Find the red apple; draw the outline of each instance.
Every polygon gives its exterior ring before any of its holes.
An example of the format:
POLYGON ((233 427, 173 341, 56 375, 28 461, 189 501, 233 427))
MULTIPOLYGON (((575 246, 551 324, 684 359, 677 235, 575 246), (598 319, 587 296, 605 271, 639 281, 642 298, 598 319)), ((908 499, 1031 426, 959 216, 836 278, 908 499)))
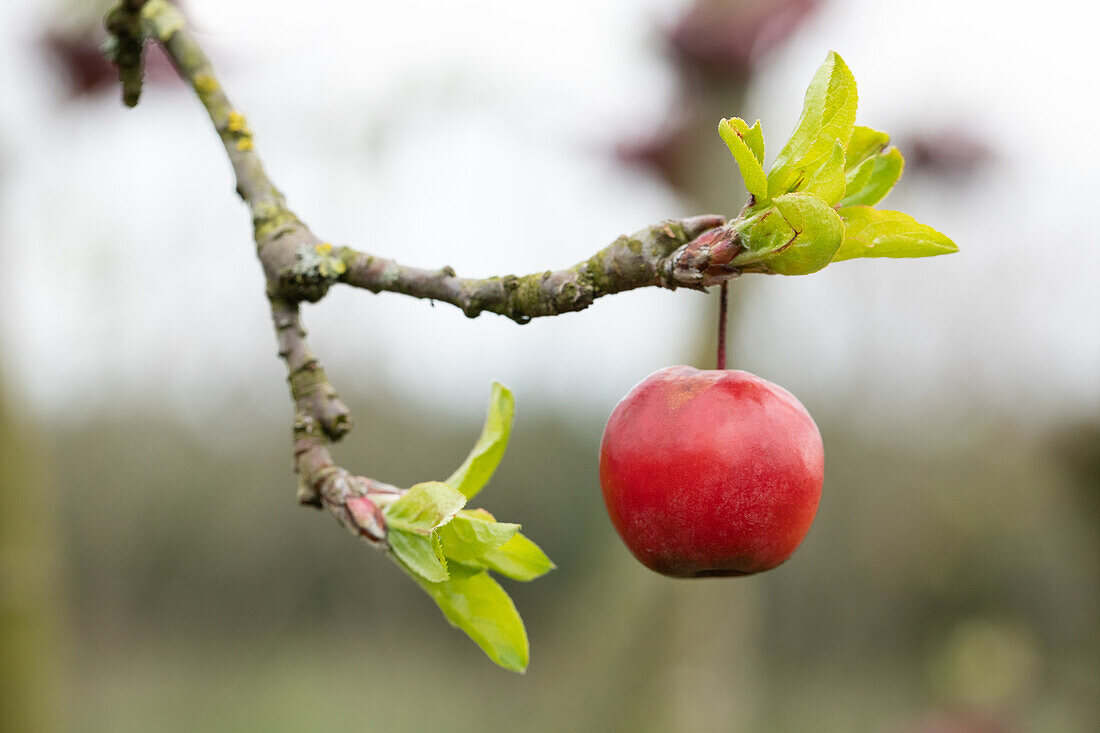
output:
POLYGON ((747 372, 735 370, 699 370, 683 365, 659 370, 635 386, 615 408, 603 432, 600 459, 600 480, 610 518, 624 542, 641 563, 658 572, 675 577, 738 576, 769 570, 788 559, 808 532, 819 502, 823 479, 823 448, 819 430, 802 404, 786 390, 747 372))

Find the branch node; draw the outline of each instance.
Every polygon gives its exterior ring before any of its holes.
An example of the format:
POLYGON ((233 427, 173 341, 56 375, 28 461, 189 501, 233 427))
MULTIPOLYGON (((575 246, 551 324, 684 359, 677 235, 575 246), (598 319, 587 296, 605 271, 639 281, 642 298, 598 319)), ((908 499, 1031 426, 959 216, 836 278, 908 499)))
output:
POLYGON ((677 249, 666 259, 662 270, 664 277, 662 285, 673 289, 678 286, 700 289, 723 282, 738 276, 741 270, 728 264, 742 249, 738 234, 726 226, 722 226, 705 231, 677 249))
POLYGON ((294 253, 296 262, 280 274, 278 288, 280 292, 292 294, 296 299, 311 302, 317 302, 326 294, 330 286, 338 280, 347 270, 347 265, 329 243, 303 243, 297 247, 294 253))
POLYGON ((338 441, 352 430, 353 425, 350 410, 339 398, 335 390, 329 385, 322 403, 321 412, 321 423, 326 435, 334 441, 338 441))

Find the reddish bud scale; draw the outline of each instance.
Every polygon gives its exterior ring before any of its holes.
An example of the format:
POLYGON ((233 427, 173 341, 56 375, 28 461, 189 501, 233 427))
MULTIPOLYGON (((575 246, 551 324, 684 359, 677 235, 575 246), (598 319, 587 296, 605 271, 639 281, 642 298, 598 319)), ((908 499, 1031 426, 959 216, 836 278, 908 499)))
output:
POLYGON ((659 370, 634 387, 616 407, 606 425, 601 445, 600 480, 611 521, 631 552, 647 567, 673 577, 742 576, 774 568, 790 557, 809 530, 819 502, 823 478, 823 449, 819 431, 802 404, 786 390, 751 374, 738 370, 702 371, 684 365, 659 370))
POLYGON ((374 541, 385 539, 386 533, 386 524, 384 515, 372 501, 366 497, 360 496, 347 499, 345 506, 353 522, 363 535, 374 541))

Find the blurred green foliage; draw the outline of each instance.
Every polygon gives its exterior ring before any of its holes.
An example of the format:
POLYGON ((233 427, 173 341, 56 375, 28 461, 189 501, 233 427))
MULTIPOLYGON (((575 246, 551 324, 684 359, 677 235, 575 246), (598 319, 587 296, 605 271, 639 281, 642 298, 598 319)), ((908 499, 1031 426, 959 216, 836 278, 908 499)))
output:
MULTIPOLYGON (((1065 450, 1027 427, 974 419, 965 433, 930 438, 927 425, 891 424, 889 431, 860 429, 842 415, 818 415, 827 450, 826 484, 818 520, 798 554, 777 571, 733 581, 673 581, 647 572, 620 545, 604 513, 595 468, 601 420, 587 408, 538 414, 521 409, 510 448, 483 503, 494 514, 521 519, 560 567, 538 583, 510 586, 526 618, 534 655, 526 677, 514 677, 488 663, 391 564, 334 527, 329 517, 296 506, 286 436, 279 425, 259 426, 246 442, 219 444, 152 412, 120 411, 53 430, 60 483, 66 487, 65 534, 74 630, 73 730, 86 731, 501 730, 622 730, 906 731, 929 714, 962 712, 1001 721, 1008 730, 1089 731, 1100 725, 1097 616, 1097 515, 1080 511, 1080 474, 1063 458, 1065 450), (424 705, 419 692, 429 684, 434 704, 424 705)), ((398 397, 349 398, 366 418, 337 453, 344 464, 400 486, 447 473, 462 459, 479 423, 450 423, 398 397)))
POLYGON ((62 718, 58 706, 61 696, 62 680, 58 633, 61 609, 59 593, 60 579, 57 561, 62 540, 57 527, 55 498, 36 438, 34 427, 8 407, 3 383, 0 379, 0 731, 31 733, 54 730, 62 718))

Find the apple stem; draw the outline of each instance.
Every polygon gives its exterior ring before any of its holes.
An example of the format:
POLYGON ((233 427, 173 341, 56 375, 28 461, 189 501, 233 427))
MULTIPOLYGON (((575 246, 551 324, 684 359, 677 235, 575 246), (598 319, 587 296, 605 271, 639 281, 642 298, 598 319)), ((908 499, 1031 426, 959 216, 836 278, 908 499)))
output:
POLYGON ((723 281, 720 285, 720 296, 718 328, 717 349, 717 369, 722 370, 726 369, 726 342, 728 299, 728 281, 723 281))

